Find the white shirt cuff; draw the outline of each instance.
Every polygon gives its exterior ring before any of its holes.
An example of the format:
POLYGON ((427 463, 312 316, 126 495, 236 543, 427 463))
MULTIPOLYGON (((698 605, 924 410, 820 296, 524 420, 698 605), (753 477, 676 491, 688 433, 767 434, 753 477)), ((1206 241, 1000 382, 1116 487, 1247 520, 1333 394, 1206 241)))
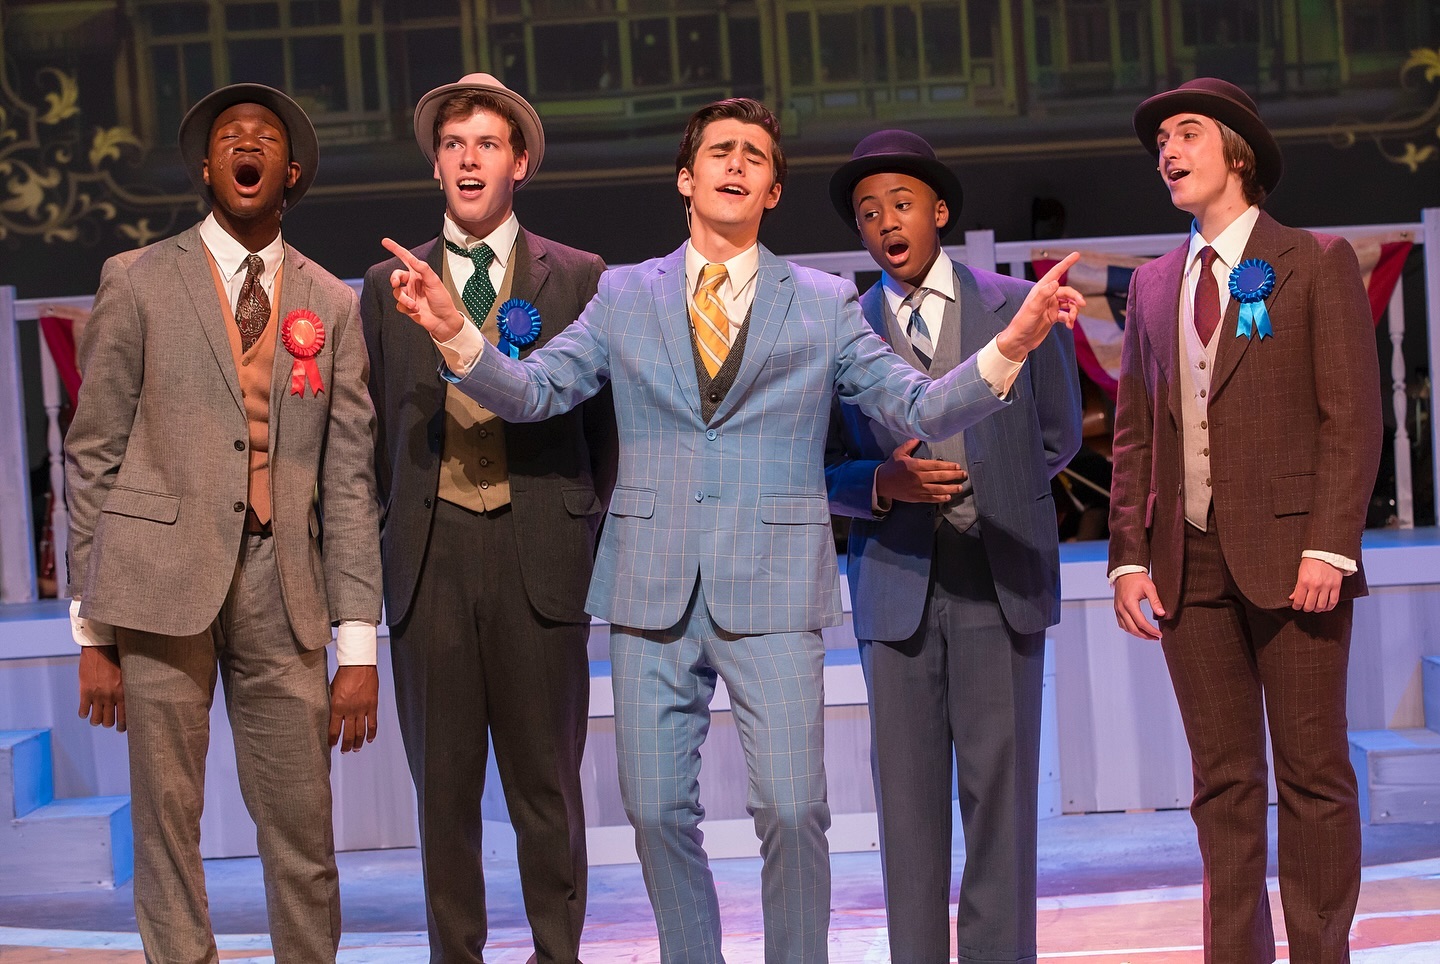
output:
POLYGON ((441 353, 446 365, 455 376, 462 378, 468 375, 484 348, 485 339, 474 325, 466 322, 452 338, 444 342, 436 341, 437 347, 441 353))
POLYGON ((1145 573, 1149 571, 1146 567, 1135 565, 1123 565, 1117 567, 1109 573, 1107 577, 1109 584, 1113 587, 1115 582, 1120 576, 1133 573, 1145 573))
POLYGON ((977 356, 977 369, 998 399, 1007 396, 1014 382, 1023 367, 1024 361, 1015 362, 1004 355, 999 349, 993 337, 980 351, 977 356))
POLYGON ((1351 575, 1358 571, 1358 565, 1356 561, 1342 555, 1318 550, 1303 550, 1301 558, 1310 558, 1325 562, 1347 575, 1351 575))
POLYGON ((115 645, 114 627, 98 621, 80 616, 81 600, 72 598, 69 609, 69 615, 73 641, 80 646, 104 646, 115 645))
POLYGON ((358 620, 344 620, 339 625, 336 636, 336 652, 337 664, 341 666, 355 665, 364 666, 372 666, 376 664, 377 639, 376 625, 358 620))

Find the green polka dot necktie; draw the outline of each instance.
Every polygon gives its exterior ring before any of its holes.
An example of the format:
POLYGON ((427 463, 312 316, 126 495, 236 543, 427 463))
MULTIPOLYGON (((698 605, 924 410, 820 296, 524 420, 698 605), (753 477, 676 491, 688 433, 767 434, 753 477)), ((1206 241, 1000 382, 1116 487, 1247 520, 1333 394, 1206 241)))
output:
POLYGON ((445 245, 451 253, 471 259, 475 269, 461 292, 463 302, 477 328, 482 326, 496 300, 496 292, 490 279, 489 268, 496 255, 488 244, 482 243, 468 249, 460 247, 446 238, 445 245))

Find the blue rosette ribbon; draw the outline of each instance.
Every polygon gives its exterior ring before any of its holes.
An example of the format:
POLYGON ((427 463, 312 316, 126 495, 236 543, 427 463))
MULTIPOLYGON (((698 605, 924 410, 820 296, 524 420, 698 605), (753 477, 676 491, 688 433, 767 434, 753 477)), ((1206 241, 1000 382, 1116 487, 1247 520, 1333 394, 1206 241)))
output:
POLYGON ((1276 283, 1276 274, 1272 266, 1262 259, 1251 258, 1241 262, 1231 271, 1228 282, 1231 296, 1240 302, 1236 337, 1252 338, 1257 334, 1263 339, 1274 335, 1265 301, 1273 291, 1276 283))
POLYGON ((498 348, 512 358, 518 358, 520 349, 530 345, 535 342, 541 332, 541 315, 537 308, 531 303, 523 299, 513 298, 500 305, 497 311, 497 324, 499 335, 498 348))

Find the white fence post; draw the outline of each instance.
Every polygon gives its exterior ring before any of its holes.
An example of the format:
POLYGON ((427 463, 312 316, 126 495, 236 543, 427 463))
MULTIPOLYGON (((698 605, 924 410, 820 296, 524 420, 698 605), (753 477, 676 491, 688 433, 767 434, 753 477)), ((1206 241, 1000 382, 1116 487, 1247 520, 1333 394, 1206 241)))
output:
POLYGON ((1394 468, 1396 484, 1396 502, 1395 509, 1398 526, 1403 529, 1414 528, 1413 482, 1410 447, 1411 442, 1406 421, 1408 410, 1407 371, 1403 350, 1403 340, 1406 320, 1404 311, 1403 282, 1396 284, 1388 306, 1388 330, 1392 348, 1391 365, 1392 391, 1392 408, 1396 422, 1396 430, 1393 442, 1394 468))
POLYGON ((0 286, 0 603, 27 602, 36 599, 36 571, 25 424, 25 413, 16 306, 16 289, 12 286, 0 286))

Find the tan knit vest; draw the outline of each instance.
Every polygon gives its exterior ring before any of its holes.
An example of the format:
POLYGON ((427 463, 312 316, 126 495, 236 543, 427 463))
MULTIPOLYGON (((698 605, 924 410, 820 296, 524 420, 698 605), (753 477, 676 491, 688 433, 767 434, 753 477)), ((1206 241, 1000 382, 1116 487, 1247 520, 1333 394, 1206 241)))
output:
POLYGON ((279 326, 275 318, 280 303, 283 266, 277 272, 270 297, 271 315, 264 330, 248 352, 242 350, 241 337, 226 287, 214 258, 206 248, 207 257, 225 318, 227 335, 238 375, 248 432, 249 474, 248 498, 250 507, 260 522, 265 523, 271 520, 271 503, 269 461, 269 430, 270 398, 279 326))

